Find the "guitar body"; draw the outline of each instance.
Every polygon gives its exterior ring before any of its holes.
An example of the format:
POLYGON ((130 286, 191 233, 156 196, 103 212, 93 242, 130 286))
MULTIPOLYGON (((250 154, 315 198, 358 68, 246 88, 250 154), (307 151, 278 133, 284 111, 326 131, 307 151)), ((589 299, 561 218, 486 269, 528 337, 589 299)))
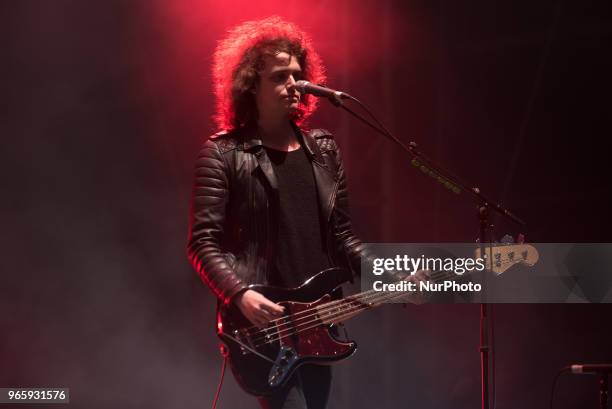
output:
POLYGON ((272 301, 285 306, 285 315, 277 320, 272 321, 267 328, 261 329, 253 326, 234 304, 220 306, 217 316, 217 327, 218 335, 227 349, 231 369, 236 379, 243 389, 251 394, 259 396, 270 395, 283 386, 299 366, 307 363, 328 364, 347 358, 355 352, 357 345, 353 342, 346 342, 336 339, 330 332, 332 325, 325 323, 323 318, 326 305, 338 294, 340 285, 347 280, 348 272, 337 268, 331 268, 316 274, 299 287, 289 289, 260 285, 253 285, 248 288, 259 292, 272 301))

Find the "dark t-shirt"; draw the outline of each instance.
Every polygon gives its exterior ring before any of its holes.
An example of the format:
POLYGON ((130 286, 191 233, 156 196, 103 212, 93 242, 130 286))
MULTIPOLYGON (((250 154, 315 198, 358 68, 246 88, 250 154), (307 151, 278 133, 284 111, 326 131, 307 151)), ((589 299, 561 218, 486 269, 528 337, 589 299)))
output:
POLYGON ((271 162, 278 182, 279 206, 278 244, 276 249, 269 280, 270 284, 285 287, 293 287, 301 285, 304 281, 320 271, 329 267, 329 262, 323 234, 315 182, 311 164, 303 148, 290 152, 280 151, 266 147, 266 151, 271 162))

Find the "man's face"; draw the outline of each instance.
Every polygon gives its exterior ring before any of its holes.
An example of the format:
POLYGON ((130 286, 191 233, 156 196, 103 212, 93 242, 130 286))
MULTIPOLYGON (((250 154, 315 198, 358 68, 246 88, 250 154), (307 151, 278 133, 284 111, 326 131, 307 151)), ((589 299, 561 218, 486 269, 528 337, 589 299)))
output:
POLYGON ((291 86, 297 81, 301 79, 301 68, 296 58, 285 52, 281 52, 273 56, 269 55, 265 57, 265 67, 259 74, 259 81, 256 86, 255 91, 255 97, 260 117, 270 117, 274 118, 285 117, 290 113, 298 108, 300 93, 291 86))

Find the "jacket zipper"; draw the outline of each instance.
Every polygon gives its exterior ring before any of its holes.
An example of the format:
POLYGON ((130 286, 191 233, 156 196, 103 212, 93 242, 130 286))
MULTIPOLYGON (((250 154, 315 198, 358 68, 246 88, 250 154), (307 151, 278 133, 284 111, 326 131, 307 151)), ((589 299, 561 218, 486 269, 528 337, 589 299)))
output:
POLYGON ((339 184, 339 180, 335 185, 330 202, 331 209, 330 214, 326 223, 328 235, 327 233, 327 237, 328 259, 331 267, 337 266, 337 262, 333 256, 335 249, 330 249, 334 241, 334 234, 331 221, 333 216, 335 197, 336 197, 339 184))
POLYGON ((270 251, 271 245, 270 241, 269 226, 270 221, 269 212, 269 199, 270 198, 266 197, 266 216, 265 231, 266 241, 265 239, 266 247, 266 260, 264 264, 265 267, 264 270, 265 283, 268 284, 268 278, 269 264, 273 261, 270 258, 270 251))

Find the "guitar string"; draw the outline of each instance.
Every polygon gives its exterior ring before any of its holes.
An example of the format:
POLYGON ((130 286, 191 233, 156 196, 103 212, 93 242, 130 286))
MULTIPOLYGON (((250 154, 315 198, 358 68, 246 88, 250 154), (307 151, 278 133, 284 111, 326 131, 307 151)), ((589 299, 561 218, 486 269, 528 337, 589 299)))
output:
POLYGON ((375 293, 381 295, 381 291, 369 290, 352 296, 337 300, 332 301, 288 315, 273 321, 278 323, 273 325, 252 333, 246 333, 251 337, 259 335, 264 335, 264 338, 270 330, 276 330, 284 326, 295 326, 295 323, 318 315, 320 313, 329 311, 342 305, 350 304, 356 302, 360 302, 375 293))
POLYGON ((294 335, 304 330, 310 329, 320 325, 323 318, 326 319, 338 318, 346 316, 347 317, 353 313, 361 310, 371 308, 377 303, 401 296, 405 296, 404 292, 377 292, 377 294, 372 297, 366 297, 374 300, 372 304, 368 303, 351 304, 348 308, 338 309, 333 313, 334 308, 327 308, 324 312, 328 315, 316 314, 312 315, 315 319, 292 326, 289 328, 281 330, 266 339, 266 337, 260 338, 253 342, 253 346, 257 348, 268 343, 274 342, 284 338, 290 335, 294 335), (316 323, 315 325, 305 328, 299 328, 309 324, 316 323), (261 344, 256 344, 262 340, 267 340, 261 344), (293 331, 293 333, 283 334, 288 331, 293 331))
MULTIPOLYGON (((293 329, 293 333, 284 334, 270 339, 264 342, 254 346, 254 348, 258 348, 267 344, 279 341, 290 336, 296 335, 302 332, 322 325, 322 320, 316 319, 305 323, 303 323, 293 329), (314 325, 307 326, 306 328, 297 328, 302 326, 311 324, 314 323, 314 325)), ((369 304, 361 304, 350 309, 344 310, 326 317, 325 316, 325 320, 334 319, 340 321, 345 317, 349 318, 348 317, 354 313, 371 308, 373 306, 369 304)), ((386 298, 390 300, 391 299, 398 297, 405 294, 399 293, 391 293, 386 295, 386 298)))
MULTIPOLYGON (((374 290, 370 290, 365 292, 327 303, 320 306, 303 310, 297 313, 286 316, 276 319, 270 321, 270 323, 275 323, 281 321, 285 321, 278 324, 266 327, 255 332, 251 331, 257 327, 253 326, 242 329, 250 337, 262 334, 267 335, 266 333, 270 330, 277 329, 283 326, 290 326, 294 324, 294 322, 308 318, 313 315, 301 317, 299 316, 305 314, 315 311, 315 314, 322 311, 325 312, 325 309, 332 308, 339 304, 347 304, 353 300, 358 301, 359 297, 366 296, 373 292, 381 293, 374 290), (290 322, 286 322, 288 318, 291 318, 290 322), (322 309, 320 308, 326 306, 322 309)), ((435 271, 426 274, 434 281, 440 281, 444 278, 457 278, 461 277, 450 271, 435 271)))
MULTIPOLYGON (((302 316, 297 319, 293 319, 288 322, 283 322, 277 325, 271 326, 266 329, 250 335, 253 342, 257 342, 270 336, 266 333, 270 331, 275 331, 274 335, 286 330, 281 327, 294 328, 303 324, 302 320, 313 318, 313 317, 317 318, 323 313, 344 308, 348 305, 353 305, 356 303, 361 303, 370 297, 374 291, 370 289, 370 291, 358 294, 360 297, 353 297, 351 300, 343 299, 338 302, 332 302, 323 304, 317 307, 311 308, 306 311, 313 313, 311 314, 302 316)), ((313 321, 307 321, 308 324, 313 321)), ((293 314, 298 315, 299 313, 293 314)))
MULTIPOLYGON (((289 317, 293 321, 299 319, 306 318, 304 317, 298 317, 301 315, 317 311, 320 307, 325 306, 325 308, 331 307, 351 300, 355 300, 362 296, 375 291, 376 290, 368 290, 368 291, 352 295, 341 299, 330 301, 321 305, 317 307, 308 308, 304 310, 275 319, 269 321, 269 325, 281 321, 286 321, 289 317)), ((241 329, 246 332, 251 336, 266 332, 270 329, 277 327, 277 325, 273 325, 263 329, 261 329, 255 326, 252 326, 241 329), (259 330, 255 332, 251 332, 252 329, 256 329, 259 330)), ((279 323, 278 326, 283 325, 283 323, 279 323)))
MULTIPOLYGON (((250 336, 255 336, 261 334, 263 334, 265 338, 267 331, 277 329, 282 326, 292 326, 295 322, 312 316, 313 314, 303 317, 301 315, 313 312, 315 315, 328 308, 333 308, 339 304, 349 303, 354 300, 358 302, 360 297, 367 296, 372 293, 382 293, 379 291, 374 290, 370 290, 351 296, 346 297, 342 299, 329 302, 316 307, 306 309, 294 314, 292 314, 276 319, 270 321, 270 323, 277 323, 276 325, 269 326, 264 329, 259 329, 255 332, 250 331, 258 327, 253 326, 242 329, 250 336), (279 321, 285 321, 279 323, 278 324, 279 321)), ((438 281, 440 276, 449 276, 454 275, 454 273, 446 272, 433 272, 428 276, 434 279, 434 281, 438 281)))
MULTIPOLYGON (((248 345, 244 343, 240 340, 229 334, 224 333, 224 335, 245 349, 251 352, 267 361, 274 363, 274 360, 264 355, 255 349, 265 344, 261 344, 258 346, 252 345, 248 345)), ((350 296, 351 299, 355 299, 358 298, 366 293, 370 293, 374 290, 371 290, 366 292, 350 296)), ((338 304, 343 301, 346 301, 347 296, 346 298, 339 300, 335 300, 332 302, 327 303, 329 304, 338 304)), ((331 308, 326 309, 330 310, 331 308)), ((260 338, 258 341, 262 339, 260 338)))
MULTIPOLYGON (((285 320, 289 317, 296 317, 314 311, 318 312, 319 315, 326 314, 334 309, 336 305, 343 304, 341 307, 336 309, 336 313, 324 318, 328 320, 331 319, 345 319, 342 317, 348 317, 352 314, 361 310, 372 308, 373 304, 365 304, 361 303, 357 305, 354 303, 370 298, 373 292, 379 295, 383 294, 377 302, 388 300, 404 295, 402 292, 383 292, 372 290, 329 302, 317 307, 310 308, 288 316, 279 318, 269 322, 277 322, 281 320, 285 320), (350 304, 351 307, 343 309, 342 306, 350 304)), ((288 330, 284 329, 279 331, 275 334, 276 338, 271 338, 262 344, 253 346, 256 348, 269 343, 275 342, 287 337, 321 325, 320 320, 316 319, 308 322, 293 326, 295 332, 293 334, 279 335, 283 332, 288 330), (312 326, 295 330, 301 326, 317 322, 312 326)), ((427 275, 437 281, 442 276, 458 278, 457 275, 450 272, 432 272, 427 275)), ((288 323, 287 322, 272 326, 254 333, 250 335, 262 334, 271 329, 278 328, 291 325, 294 322, 288 323)), ((302 320, 317 315, 317 313, 302 317, 295 321, 302 320)), ((251 329, 256 327, 253 326, 243 329, 248 333, 251 329)), ((263 338, 259 338, 254 341, 259 341, 263 338)))
MULTIPOLYGON (((457 279, 463 276, 450 271, 433 271, 426 274, 435 281, 440 281, 445 278, 453 278, 457 279)), ((355 299, 368 293, 376 291, 374 289, 354 295, 350 296, 324 304, 322 305, 329 305, 342 303, 347 300, 355 299)), ((312 308, 303 310, 297 313, 272 320, 268 323, 272 323, 280 321, 290 317, 294 318, 300 315, 313 311, 318 310, 317 306, 312 308)), ((501 264, 511 263, 515 264, 522 261, 527 259, 520 259, 514 260, 506 259, 502 259, 501 264)), ((249 332, 254 329, 259 327, 251 326, 243 329, 244 331, 249 332)), ((276 327, 273 326, 251 334, 251 335, 255 335, 259 332, 266 332, 267 329, 276 327)))
MULTIPOLYGON (((245 349, 251 352, 269 362, 274 363, 276 362, 274 360, 264 355, 255 349, 254 349, 266 344, 261 344, 257 346, 250 346, 245 344, 239 340, 228 334, 223 334, 230 339, 238 344, 245 349)), ((371 308, 373 306, 368 304, 369 305, 360 304, 358 308, 354 308, 351 310, 347 310, 341 311, 339 316, 337 311, 336 314, 332 314, 325 319, 336 318, 342 318, 343 315, 348 316, 354 312, 365 309, 371 308)), ((313 326, 301 329, 297 333, 322 325, 317 322, 317 324, 313 326)), ((388 293, 384 296, 391 298, 399 294, 388 293)), ((294 334, 288 334, 277 339, 278 340, 294 334)), ((277 340, 273 340, 268 343, 275 342, 277 340)), ((365 293, 357 294, 362 296, 365 293)), ((371 292, 371 290, 367 292, 371 292)))
MULTIPOLYGON (((300 326, 317 323, 306 328, 302 328, 294 331, 294 333, 286 334, 275 338, 271 338, 262 344, 256 345, 253 347, 258 348, 266 344, 278 341, 287 337, 298 334, 306 330, 318 327, 325 321, 316 319, 305 323, 295 326, 296 330, 300 326)), ((344 316, 348 317, 355 312, 367 309, 372 308, 372 304, 360 304, 358 306, 344 310, 340 310, 339 312, 328 317, 323 317, 327 320, 332 319, 337 319, 342 320, 344 316)), ((387 292, 379 301, 384 300, 388 300, 405 295, 403 292, 387 292)), ((380 294, 385 292, 376 292, 380 294)), ((279 333, 287 330, 279 331, 279 333)), ((328 312, 331 309, 327 309, 328 312)))
MULTIPOLYGON (((308 311, 316 311, 315 313, 301 318, 297 321, 312 317, 317 317, 317 319, 295 325, 294 322, 281 324, 269 327, 266 329, 277 329, 283 326, 288 326, 289 328, 277 331, 273 336, 276 336, 288 330, 292 330, 301 326, 310 324, 319 321, 317 315, 334 310, 335 307, 328 307, 324 304, 318 307, 326 306, 325 308, 317 310, 316 306, 308 311)), ((355 300, 359 302, 369 298, 372 293, 377 293, 374 297, 381 296, 379 300, 375 300, 374 302, 386 301, 387 298, 391 299, 397 296, 404 296, 404 292, 385 292, 370 290, 359 294, 350 301, 355 300)), ((337 312, 342 313, 348 311, 348 315, 363 308, 369 308, 372 306, 360 304, 356 306, 352 303, 346 302, 343 304, 351 304, 351 307, 343 310, 339 308, 337 312)), ((259 345, 255 345, 256 348, 267 343, 274 342, 285 337, 271 338, 267 334, 262 337, 259 337, 252 340, 253 344, 267 338, 272 341, 259 345)), ((454 273, 446 272, 438 272, 438 275, 443 275, 451 276, 455 275, 454 273)), ((267 332, 263 330, 253 334, 254 335, 267 332)), ((341 302, 347 299, 346 298, 339 300, 341 302)), ((314 328, 312 326, 306 329, 314 328)), ((433 272, 430 276, 433 276, 433 272)))

